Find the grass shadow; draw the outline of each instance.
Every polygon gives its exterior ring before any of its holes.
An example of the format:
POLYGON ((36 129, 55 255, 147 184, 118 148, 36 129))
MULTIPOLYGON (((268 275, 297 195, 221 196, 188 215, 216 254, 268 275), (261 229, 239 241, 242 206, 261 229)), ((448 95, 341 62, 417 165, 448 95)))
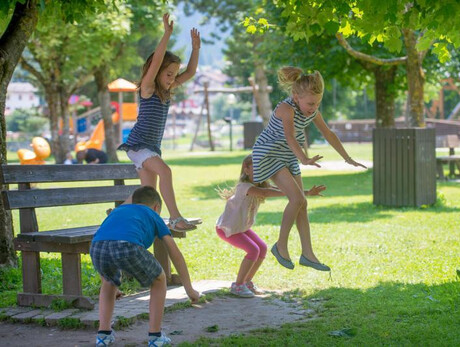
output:
POLYGON ((212 167, 226 165, 232 165, 236 164, 241 165, 244 159, 249 152, 245 154, 232 155, 224 154, 221 156, 191 156, 184 158, 176 158, 166 159, 167 164, 171 166, 202 166, 206 167, 210 166, 212 167))

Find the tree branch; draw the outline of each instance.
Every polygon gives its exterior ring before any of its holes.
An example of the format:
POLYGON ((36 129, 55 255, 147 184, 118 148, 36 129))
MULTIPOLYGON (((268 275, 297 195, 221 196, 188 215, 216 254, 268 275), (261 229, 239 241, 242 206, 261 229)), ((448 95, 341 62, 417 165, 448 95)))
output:
POLYGON ((31 73, 42 85, 46 85, 46 80, 44 76, 34 67, 29 63, 22 57, 21 56, 20 63, 22 68, 27 71, 31 73))
POLYGON ((357 59, 365 61, 373 64, 382 65, 396 65, 406 63, 407 58, 406 56, 402 57, 388 59, 378 58, 358 51, 352 48, 346 40, 341 33, 336 33, 336 38, 338 39, 339 43, 349 54, 357 59))

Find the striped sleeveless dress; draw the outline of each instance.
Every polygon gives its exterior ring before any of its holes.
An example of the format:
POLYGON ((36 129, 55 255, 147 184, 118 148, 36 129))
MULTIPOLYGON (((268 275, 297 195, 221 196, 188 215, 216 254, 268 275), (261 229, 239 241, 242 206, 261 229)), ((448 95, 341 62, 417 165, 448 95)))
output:
POLYGON ((149 98, 146 99, 141 97, 139 92, 139 106, 137 122, 135 124, 128 137, 127 141, 119 146, 118 149, 127 151, 131 150, 136 151, 145 148, 157 153, 161 156, 161 145, 170 104, 169 100, 163 104, 158 96, 154 94, 149 98))
POLYGON ((298 160, 287 143, 284 132, 282 120, 275 115, 277 108, 283 103, 290 105, 294 110, 294 119, 295 137, 300 146, 303 147, 305 141, 304 128, 310 124, 318 113, 316 111, 308 117, 304 116, 291 97, 288 97, 277 105, 270 118, 268 125, 260 135, 254 145, 252 154, 253 160, 253 172, 254 174, 253 181, 259 183, 267 180, 283 168, 287 167, 293 176, 301 174, 298 160))

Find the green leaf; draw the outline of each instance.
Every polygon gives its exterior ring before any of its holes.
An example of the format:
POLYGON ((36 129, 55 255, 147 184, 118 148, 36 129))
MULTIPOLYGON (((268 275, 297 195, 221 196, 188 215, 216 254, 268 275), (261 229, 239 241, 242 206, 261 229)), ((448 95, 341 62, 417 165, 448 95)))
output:
POLYGON ((345 328, 343 329, 329 332, 328 335, 336 337, 345 337, 349 338, 354 336, 358 333, 357 332, 355 328, 345 328))
POLYGON ((256 26, 252 24, 248 26, 246 30, 247 32, 251 34, 255 34, 257 30, 256 26))
POLYGON ((436 43, 432 46, 434 46, 433 51, 438 57, 439 61, 442 63, 444 63, 450 60, 451 56, 450 53, 447 48, 447 43, 443 42, 439 42, 441 43, 436 43))
POLYGON ((209 326, 204 329, 208 332, 215 332, 219 331, 219 327, 216 323, 216 325, 209 326))
POLYGON ((334 21, 329 21, 324 25, 325 31, 329 34, 333 35, 337 33, 340 28, 340 24, 334 21))

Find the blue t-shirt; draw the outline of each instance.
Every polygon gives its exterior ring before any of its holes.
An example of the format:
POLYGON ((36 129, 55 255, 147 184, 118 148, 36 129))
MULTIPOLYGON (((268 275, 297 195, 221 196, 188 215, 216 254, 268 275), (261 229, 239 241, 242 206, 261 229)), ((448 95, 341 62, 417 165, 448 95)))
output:
POLYGON ((93 242, 107 240, 127 241, 148 248, 152 245, 156 236, 161 239, 166 235, 171 235, 170 231, 161 217, 148 206, 140 204, 124 204, 114 209, 104 221, 93 238, 93 242))

